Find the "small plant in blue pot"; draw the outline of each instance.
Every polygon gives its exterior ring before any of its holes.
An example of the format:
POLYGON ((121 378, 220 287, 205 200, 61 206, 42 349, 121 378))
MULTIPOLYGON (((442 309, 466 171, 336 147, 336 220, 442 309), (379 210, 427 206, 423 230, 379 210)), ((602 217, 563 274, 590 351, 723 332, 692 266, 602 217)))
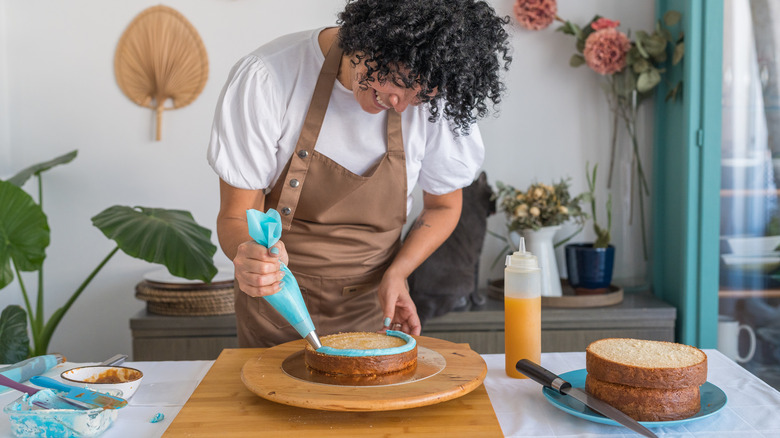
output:
POLYGON ((590 203, 594 230, 597 236, 594 243, 576 243, 566 245, 565 250, 568 279, 569 283, 577 294, 594 294, 603 293, 608 290, 611 283, 613 271, 615 247, 610 245, 611 213, 611 195, 609 195, 606 205, 607 226, 603 227, 599 226, 596 204, 595 187, 598 164, 594 165, 592 172, 590 171, 589 164, 586 164, 586 177, 588 185, 588 192, 584 193, 584 199, 590 203))

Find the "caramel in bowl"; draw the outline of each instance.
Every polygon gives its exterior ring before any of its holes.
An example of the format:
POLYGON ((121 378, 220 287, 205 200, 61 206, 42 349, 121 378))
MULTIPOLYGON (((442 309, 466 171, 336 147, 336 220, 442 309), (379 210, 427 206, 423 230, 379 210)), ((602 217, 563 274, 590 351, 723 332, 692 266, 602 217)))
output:
POLYGON ((143 375, 141 371, 133 368, 118 366, 85 366, 68 370, 61 373, 62 379, 67 383, 74 384, 78 386, 100 391, 115 389, 122 391, 121 397, 128 400, 136 391, 140 385, 143 375))

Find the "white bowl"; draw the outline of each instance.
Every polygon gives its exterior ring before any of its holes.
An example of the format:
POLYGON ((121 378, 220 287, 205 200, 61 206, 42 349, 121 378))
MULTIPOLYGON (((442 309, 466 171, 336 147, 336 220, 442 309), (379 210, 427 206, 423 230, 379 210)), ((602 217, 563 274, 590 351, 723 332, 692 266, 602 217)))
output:
POLYGON ((61 373, 61 377, 68 383, 98 391, 116 390, 120 390, 122 393, 121 397, 127 400, 134 394, 140 385, 144 374, 139 370, 133 368, 118 366, 86 366, 68 370, 61 373))
POLYGON ((746 272, 761 273, 769 273, 779 268, 780 268, 780 253, 774 253, 774 255, 756 256, 745 256, 730 254, 722 254, 721 256, 726 266, 731 269, 738 269, 746 272))
POLYGON ((760 237, 727 237, 726 239, 733 255, 749 255, 753 256, 758 255, 765 255, 774 253, 780 245, 780 236, 764 236, 760 237))

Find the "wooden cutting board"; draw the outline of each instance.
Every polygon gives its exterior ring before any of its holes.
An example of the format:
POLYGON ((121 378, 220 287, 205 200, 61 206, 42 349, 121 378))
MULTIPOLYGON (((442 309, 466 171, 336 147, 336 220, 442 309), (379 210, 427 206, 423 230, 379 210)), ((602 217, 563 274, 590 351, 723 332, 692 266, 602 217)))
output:
POLYGON ((484 386, 480 385, 468 394, 442 403, 408 409, 371 412, 349 412, 327 411, 294 407, 270 401, 256 395, 245 386, 241 379, 241 370, 247 361, 257 358, 266 349, 225 349, 219 357, 165 433, 165 437, 181 437, 202 438, 245 436, 347 437, 360 436, 374 437, 381 436, 442 437, 450 438, 459 436, 480 437, 499 437, 503 436, 497 419, 484 386))

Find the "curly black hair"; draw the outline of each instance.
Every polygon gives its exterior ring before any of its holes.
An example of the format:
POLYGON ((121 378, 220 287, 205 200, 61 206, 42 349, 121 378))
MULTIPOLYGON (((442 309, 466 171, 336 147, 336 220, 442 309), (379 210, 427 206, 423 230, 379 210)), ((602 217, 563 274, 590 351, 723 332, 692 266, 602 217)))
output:
POLYGON ((454 125, 453 130, 468 134, 473 123, 488 114, 489 110, 486 100, 491 99, 494 108, 501 100, 505 87, 499 76, 501 69, 507 70, 512 60, 508 40, 508 35, 503 26, 509 22, 509 17, 498 17, 491 6, 484 1, 464 0, 348 0, 346 7, 338 16, 340 44, 344 51, 366 65, 367 72, 360 85, 367 88, 367 81, 392 79, 407 87, 418 85, 422 88, 417 97, 422 102, 430 103, 430 121, 436 121, 441 113, 454 125))

